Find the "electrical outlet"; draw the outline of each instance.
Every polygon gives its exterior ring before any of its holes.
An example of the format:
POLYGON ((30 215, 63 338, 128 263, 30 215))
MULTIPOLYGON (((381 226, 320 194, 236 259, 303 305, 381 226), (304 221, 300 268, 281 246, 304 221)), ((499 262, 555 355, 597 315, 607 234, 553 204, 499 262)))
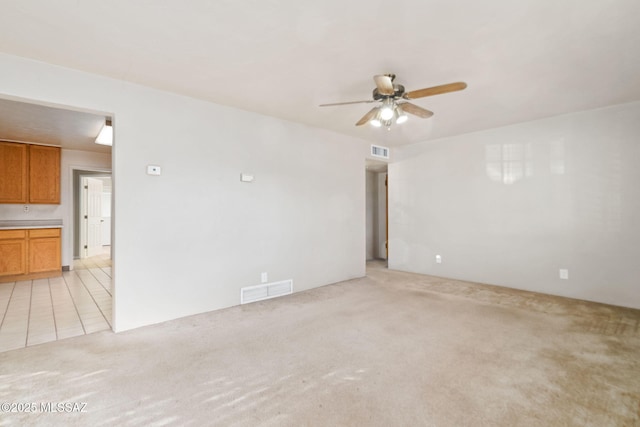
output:
POLYGON ((24 214, 25 213, 29 213, 30 211, 30 207, 27 205, 25 205, 23 209, 24 214))
POLYGON ((268 282, 268 273, 266 272, 262 272, 261 275, 261 283, 265 283, 268 282))
POLYGON ((441 255, 436 255, 435 258, 435 262, 439 264, 443 263, 442 262, 442 258, 441 255))
POLYGON ((567 280, 569 279, 569 274, 567 269, 560 269, 559 271, 559 275, 560 279, 567 280))

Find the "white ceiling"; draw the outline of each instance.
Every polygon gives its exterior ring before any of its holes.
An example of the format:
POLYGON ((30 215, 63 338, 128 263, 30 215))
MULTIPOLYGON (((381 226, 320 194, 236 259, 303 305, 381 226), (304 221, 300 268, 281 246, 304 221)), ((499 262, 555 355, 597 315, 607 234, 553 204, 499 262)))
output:
POLYGON ((387 1, 211 0, 136 0, 86 1, 68 0, 0 0, 0 51, 134 82, 391 145, 405 144, 640 99, 640 0, 404 0, 387 1), (372 107, 367 104, 319 108, 322 103, 370 99, 374 74, 396 73, 396 81, 410 90, 463 80, 469 85, 464 91, 415 100, 416 104, 436 112, 431 119, 414 118, 390 131, 353 124, 372 107))

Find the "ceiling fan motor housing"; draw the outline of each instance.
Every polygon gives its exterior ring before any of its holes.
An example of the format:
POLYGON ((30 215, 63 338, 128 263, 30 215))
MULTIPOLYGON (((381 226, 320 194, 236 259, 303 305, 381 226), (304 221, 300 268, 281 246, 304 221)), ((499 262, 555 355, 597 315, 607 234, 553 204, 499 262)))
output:
POLYGON ((394 91, 394 95, 388 95, 380 94, 378 90, 378 88, 373 89, 373 99, 376 100, 381 100, 389 98, 401 98, 405 92, 405 89, 403 85, 397 84, 393 84, 394 91))

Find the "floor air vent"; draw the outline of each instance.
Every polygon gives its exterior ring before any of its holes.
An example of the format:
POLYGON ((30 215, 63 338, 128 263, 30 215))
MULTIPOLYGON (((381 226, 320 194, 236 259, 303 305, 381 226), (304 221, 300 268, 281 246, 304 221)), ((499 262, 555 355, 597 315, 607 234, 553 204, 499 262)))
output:
POLYGON ((282 281, 264 284, 241 288, 241 304, 249 303, 281 296, 291 294, 293 290, 293 282, 291 279, 282 281))

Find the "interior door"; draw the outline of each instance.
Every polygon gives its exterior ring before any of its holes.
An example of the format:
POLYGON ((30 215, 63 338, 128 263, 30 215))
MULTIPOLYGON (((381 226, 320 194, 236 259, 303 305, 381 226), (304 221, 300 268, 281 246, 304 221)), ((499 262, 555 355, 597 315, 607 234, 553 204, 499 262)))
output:
POLYGON ((83 187, 86 195, 85 199, 86 203, 86 212, 85 216, 86 230, 86 256, 89 257, 100 254, 102 250, 102 225, 103 221, 102 212, 102 203, 103 183, 100 179, 84 177, 83 187))

